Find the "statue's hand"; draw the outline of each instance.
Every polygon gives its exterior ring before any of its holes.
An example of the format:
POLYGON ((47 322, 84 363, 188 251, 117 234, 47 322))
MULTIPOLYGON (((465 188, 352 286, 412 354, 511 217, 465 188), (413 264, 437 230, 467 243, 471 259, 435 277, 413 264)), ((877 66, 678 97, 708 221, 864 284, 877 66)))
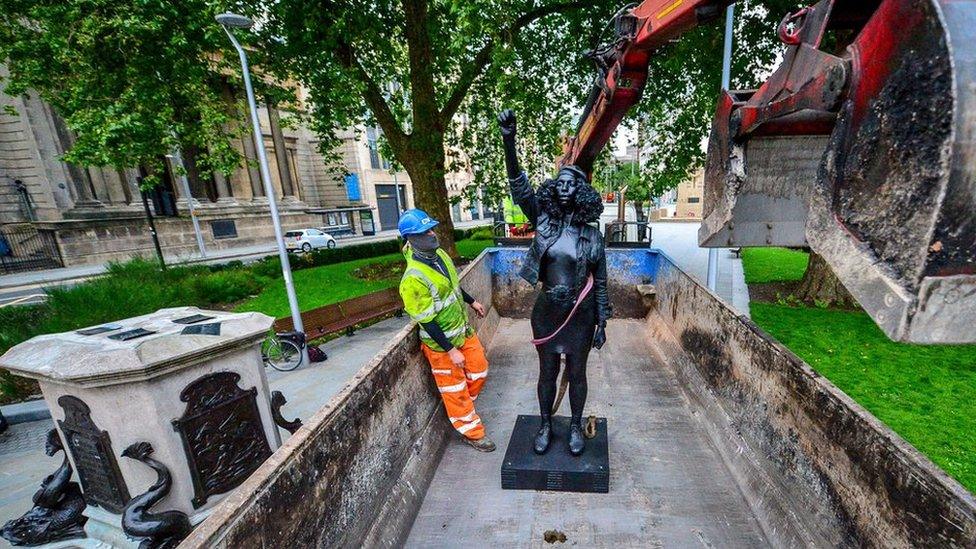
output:
POLYGON ((593 344, 593 348, 600 350, 606 342, 607 339, 606 334, 605 325, 601 324, 597 326, 594 336, 593 344))
POLYGON ((503 137, 513 137, 516 133, 516 117, 514 112, 510 109, 504 109, 498 116, 498 121, 501 133, 503 137))

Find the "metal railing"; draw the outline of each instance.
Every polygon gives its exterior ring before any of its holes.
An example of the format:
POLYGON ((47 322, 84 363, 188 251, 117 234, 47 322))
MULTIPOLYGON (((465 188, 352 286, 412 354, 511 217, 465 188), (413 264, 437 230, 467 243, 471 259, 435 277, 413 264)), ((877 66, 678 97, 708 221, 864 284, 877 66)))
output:
POLYGON ((493 226, 493 235, 496 246, 512 246, 516 247, 529 245, 534 235, 534 229, 529 223, 518 223, 496 222, 493 226))
POLYGON ((650 247, 652 239, 652 232, 648 222, 644 221, 614 221, 606 224, 604 234, 606 246, 612 248, 645 248, 650 247))
POLYGON ((63 267, 63 260, 53 231, 40 230, 31 225, 23 224, 0 226, 0 274, 6 274, 63 267))

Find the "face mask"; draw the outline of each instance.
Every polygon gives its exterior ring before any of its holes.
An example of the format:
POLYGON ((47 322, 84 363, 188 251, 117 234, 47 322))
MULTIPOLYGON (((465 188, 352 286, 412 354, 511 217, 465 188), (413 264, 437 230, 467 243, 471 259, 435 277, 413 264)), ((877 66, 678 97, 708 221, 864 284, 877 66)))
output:
POLYGON ((435 250, 439 247, 439 242, 436 234, 422 234, 420 235, 412 235, 408 236, 408 240, 412 247, 422 252, 431 252, 435 250))

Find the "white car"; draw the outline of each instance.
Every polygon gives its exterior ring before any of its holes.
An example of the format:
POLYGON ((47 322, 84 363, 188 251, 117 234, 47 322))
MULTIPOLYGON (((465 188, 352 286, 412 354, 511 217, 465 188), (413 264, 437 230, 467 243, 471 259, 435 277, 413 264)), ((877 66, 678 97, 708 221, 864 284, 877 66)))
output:
POLYGON ((309 228, 308 229, 289 231, 285 233, 284 238, 288 251, 296 251, 309 252, 314 249, 323 248, 336 248, 336 241, 334 237, 318 229, 309 228))

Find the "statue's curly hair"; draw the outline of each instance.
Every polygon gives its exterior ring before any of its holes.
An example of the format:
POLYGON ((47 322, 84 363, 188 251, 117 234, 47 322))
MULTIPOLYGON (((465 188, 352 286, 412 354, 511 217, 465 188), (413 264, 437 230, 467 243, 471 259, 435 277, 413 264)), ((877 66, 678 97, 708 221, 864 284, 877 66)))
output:
MULTIPOLYGON (((601 196, 584 177, 579 176, 575 171, 569 170, 576 177, 577 185, 577 190, 575 195, 573 217, 574 221, 586 224, 598 221, 604 209, 601 196)), ((536 196, 539 206, 551 216, 556 217, 562 217, 563 213, 560 208, 556 195, 556 179, 547 179, 536 189, 536 196)))

